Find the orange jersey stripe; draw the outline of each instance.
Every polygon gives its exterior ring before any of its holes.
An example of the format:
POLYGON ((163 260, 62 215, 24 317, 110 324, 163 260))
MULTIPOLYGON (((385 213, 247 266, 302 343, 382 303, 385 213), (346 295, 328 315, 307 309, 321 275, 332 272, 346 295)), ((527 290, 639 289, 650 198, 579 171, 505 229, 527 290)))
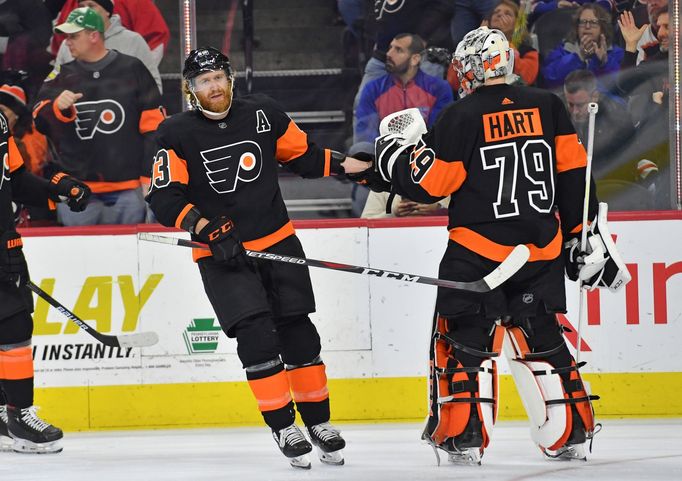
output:
POLYGON ((325 162, 324 166, 323 175, 324 177, 329 176, 331 172, 331 152, 328 148, 324 150, 325 162))
POLYGON ((277 139, 276 148, 276 153, 275 157, 282 163, 286 163, 304 154, 308 150, 307 135, 291 120, 286 131, 282 136, 277 139))
MULTIPOLYGON (((482 256, 497 262, 501 262, 510 254, 514 247, 497 243, 465 227, 457 227, 450 230, 449 238, 453 241, 482 256)), ((539 247, 533 244, 524 244, 529 248, 530 252, 529 262, 548 260, 552 260, 558 257, 562 249, 562 238, 561 231, 557 230, 555 237, 544 247, 539 247)))
POLYGON ((15 171, 25 164, 22 156, 15 142, 14 138, 10 135, 8 142, 8 165, 10 173, 15 171))
POLYGON ((138 188, 141 184, 138 178, 133 180, 124 181, 118 182, 93 182, 87 181, 85 182, 90 188, 93 193, 100 193, 115 192, 125 190, 129 190, 138 188))
POLYGON ((183 221, 187 214, 194 206, 193 204, 189 203, 182 210, 176 219, 174 226, 180 230, 182 221, 183 221))
POLYGON ((279 409, 285 406, 291 401, 291 397, 288 378, 285 371, 281 371, 276 374, 261 379, 249 380, 248 383, 257 401, 260 411, 270 411, 279 409))
POLYGON ((65 116, 59 108, 57 108, 56 103, 53 103, 53 112, 56 118, 61 121, 67 123, 74 121, 76 119, 77 115, 75 107, 73 105, 69 108, 70 116, 65 116))
POLYGON ((32 354, 32 349, 29 347, 22 347, 5 351, 0 351, 0 380, 19 380, 32 378, 34 374, 32 354))
POLYGON ((40 111, 43 108, 50 103, 51 103, 51 100, 45 100, 41 101, 34 107, 33 114, 32 113, 34 120, 39 115, 40 111))
MULTIPOLYGON (((247 249, 252 250, 261 251, 277 243, 295 233, 293 225, 290 221, 276 231, 266 236, 253 240, 243 242, 243 246, 247 249)), ((202 258, 211 256, 210 250, 202 249, 193 249, 193 259, 195 262, 202 258)))
POLYGON ((158 128, 158 126, 165 118, 164 112, 159 108, 145 110, 141 114, 139 124, 139 131, 143 134, 154 131, 158 128))
MULTIPOLYGON (((429 195, 436 197, 444 197, 449 195, 458 190, 468 175, 461 161, 446 162, 436 158, 429 170, 418 183, 429 195)), ((418 155, 418 152, 412 155, 418 155)))
POLYGON ((287 372, 295 402, 317 402, 325 400, 329 397, 329 392, 327 386, 327 379, 325 369, 325 365, 323 364, 293 369, 287 372))
POLYGON ((587 163, 587 159, 586 152, 583 146, 578 140, 577 134, 568 134, 566 135, 559 135, 555 137, 556 162, 557 166, 557 173, 561 173, 573 169, 586 167, 587 163))
POLYGON ((157 153, 153 167, 152 178, 152 182, 158 187, 163 187, 167 185, 171 182, 178 182, 187 185, 189 181, 189 176, 185 159, 178 156, 173 149, 161 150, 157 153))

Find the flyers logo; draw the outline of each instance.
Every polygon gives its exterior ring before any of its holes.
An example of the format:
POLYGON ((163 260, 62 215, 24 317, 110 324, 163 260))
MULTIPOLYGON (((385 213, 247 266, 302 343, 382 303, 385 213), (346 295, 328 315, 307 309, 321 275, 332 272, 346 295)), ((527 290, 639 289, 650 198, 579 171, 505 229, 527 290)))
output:
POLYGON ((252 182, 259 177, 263 164, 261 147, 255 142, 251 141, 243 141, 200 152, 211 187, 219 194, 234 192, 239 182, 252 182))
POLYGON ((118 131, 122 126, 125 120, 125 113, 123 108, 120 103, 110 99, 87 102, 79 102, 75 104, 77 115, 75 122, 76 124, 76 133, 81 140, 88 140, 93 138, 96 132, 104 134, 112 134, 118 131))
POLYGON ((7 142, 3 142, 0 146, 0 156, 2 160, 2 164, 0 166, 0 191, 1 191, 5 182, 10 182, 9 172, 10 174, 9 168, 8 147, 7 142))
POLYGON ((391 14, 395 13, 403 7, 405 0, 375 0, 375 12, 377 20, 381 19, 384 13, 391 14))

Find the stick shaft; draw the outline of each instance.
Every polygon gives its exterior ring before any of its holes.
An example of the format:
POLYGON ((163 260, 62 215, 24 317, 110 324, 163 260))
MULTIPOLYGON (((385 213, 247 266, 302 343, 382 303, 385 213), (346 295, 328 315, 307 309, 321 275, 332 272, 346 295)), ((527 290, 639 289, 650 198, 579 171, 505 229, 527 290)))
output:
MULTIPOLYGON (((402 281, 433 285, 440 287, 477 292, 488 292, 502 283, 522 267, 528 259, 528 249, 524 246, 517 246, 507 259, 498 268, 481 280, 468 282, 453 281, 367 267, 339 263, 308 258, 301 258, 290 256, 284 256, 266 252, 246 250, 246 255, 254 258, 287 263, 373 276, 402 281)), ((149 241, 207 250, 210 248, 205 244, 189 240, 144 233, 137 234, 140 239, 149 241)))

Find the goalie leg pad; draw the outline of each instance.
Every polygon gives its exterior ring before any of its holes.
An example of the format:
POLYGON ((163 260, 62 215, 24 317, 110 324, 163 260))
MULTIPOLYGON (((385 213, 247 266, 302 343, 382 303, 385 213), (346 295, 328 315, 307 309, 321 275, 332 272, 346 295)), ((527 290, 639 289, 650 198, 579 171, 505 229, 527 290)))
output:
POLYGON ((534 318, 524 320, 523 327, 512 323, 508 324, 504 344, 504 351, 509 361, 510 369, 531 424, 531 438, 544 451, 556 451, 568 444, 579 444, 592 437, 595 425, 593 409, 590 401, 599 397, 588 395, 584 386, 578 370, 584 363, 576 364, 561 335, 562 330, 553 314, 544 314, 534 318))
POLYGON ((463 448, 487 448, 497 415, 498 384, 496 363, 494 357, 498 356, 502 340, 502 331, 490 321, 483 319, 477 315, 448 319, 438 317, 434 327, 430 379, 431 410, 425 433, 427 440, 449 452, 463 448))

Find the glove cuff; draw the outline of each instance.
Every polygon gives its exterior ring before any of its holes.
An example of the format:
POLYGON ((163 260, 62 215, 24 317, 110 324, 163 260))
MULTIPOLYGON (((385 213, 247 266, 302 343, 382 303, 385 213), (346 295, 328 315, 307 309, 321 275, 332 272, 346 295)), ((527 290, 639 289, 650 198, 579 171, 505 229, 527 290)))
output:
POLYGON ((337 175, 344 175, 345 171, 341 163, 345 161, 346 155, 340 152, 334 150, 330 150, 330 172, 337 175))

